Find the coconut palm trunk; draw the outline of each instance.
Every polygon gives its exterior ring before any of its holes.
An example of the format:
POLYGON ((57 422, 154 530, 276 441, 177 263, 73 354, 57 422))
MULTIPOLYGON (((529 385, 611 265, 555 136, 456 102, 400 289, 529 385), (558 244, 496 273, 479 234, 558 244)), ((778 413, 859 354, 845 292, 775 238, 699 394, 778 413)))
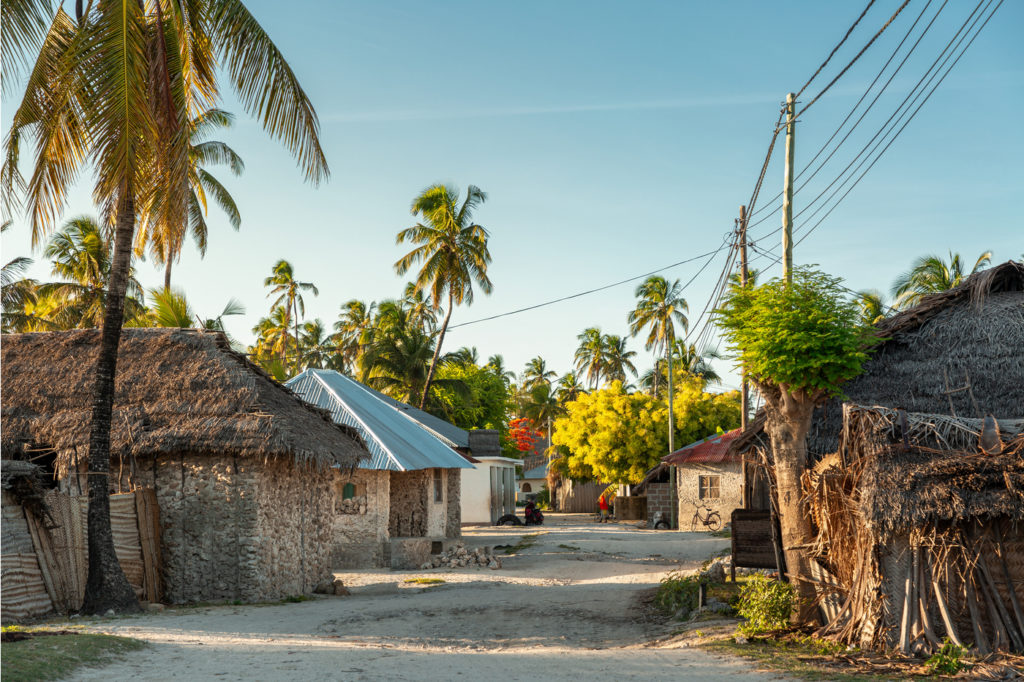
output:
POLYGON ((425 409, 427 397, 432 383, 436 368, 438 362, 443 341, 453 308, 453 294, 449 289, 448 304, 447 310, 439 333, 437 342, 425 382, 419 405, 419 409, 425 409))
POLYGON ((170 290, 171 286, 172 261, 169 256, 165 265, 164 282, 164 290, 170 290))
POLYGON ((140 610, 134 591, 120 566, 115 552, 110 521, 109 490, 110 450, 110 434, 119 342, 121 334, 135 223, 135 208, 130 181, 122 184, 122 198, 117 220, 113 261, 100 340, 93 397, 88 464, 88 575, 82 611, 88 614, 104 613, 110 609, 120 613, 140 610))

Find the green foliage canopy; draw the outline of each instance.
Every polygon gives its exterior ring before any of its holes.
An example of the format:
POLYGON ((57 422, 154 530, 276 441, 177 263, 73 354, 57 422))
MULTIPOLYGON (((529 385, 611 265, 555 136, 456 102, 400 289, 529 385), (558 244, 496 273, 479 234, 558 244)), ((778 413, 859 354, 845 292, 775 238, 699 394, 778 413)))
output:
POLYGON ((437 374, 438 380, 432 394, 432 412, 443 412, 439 415, 462 429, 496 429, 504 431, 509 399, 508 388, 503 378, 489 367, 482 368, 474 364, 445 363, 439 367, 437 374), (451 388, 459 380, 468 390, 462 391, 451 388))
POLYGON ((850 300, 839 279, 806 267, 794 269, 791 284, 777 278, 757 287, 733 289, 724 306, 717 311, 718 324, 731 347, 737 351, 750 378, 759 384, 777 386, 791 393, 803 391, 809 394, 839 394, 840 383, 859 374, 874 338, 872 329, 861 322, 858 303, 850 300))

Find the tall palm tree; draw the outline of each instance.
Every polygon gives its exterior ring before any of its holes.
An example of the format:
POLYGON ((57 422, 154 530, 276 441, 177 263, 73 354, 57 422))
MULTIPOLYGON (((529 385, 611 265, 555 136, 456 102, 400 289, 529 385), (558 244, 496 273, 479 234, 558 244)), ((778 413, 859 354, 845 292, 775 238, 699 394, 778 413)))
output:
POLYGON ((668 374, 668 405, 669 453, 674 451, 673 385, 672 352, 676 338, 675 325, 678 323, 684 332, 689 325, 686 315, 688 304, 681 295, 682 288, 678 279, 671 284, 663 277, 655 275, 650 277, 637 287, 635 294, 638 299, 637 307, 628 314, 630 333, 635 336, 645 329, 649 329, 645 345, 646 350, 653 350, 657 356, 661 350, 665 352, 668 374))
POLYGON ((916 260, 908 271, 900 275, 893 284, 892 294, 901 309, 916 305, 926 295, 947 290, 959 285, 965 278, 985 268, 991 263, 992 251, 982 252, 968 272, 965 268, 965 262, 959 253, 954 254, 950 250, 948 263, 939 256, 933 255, 924 256, 916 260))
POLYGON ((558 385, 556 393, 561 405, 576 400, 580 395, 586 392, 575 371, 570 370, 558 380, 558 385))
POLYGON ((886 317, 890 307, 885 300, 884 296, 880 291, 872 289, 858 292, 857 297, 857 301, 861 311, 861 319, 864 325, 875 325, 881 321, 886 317))
POLYGON ((532 390, 535 387, 542 384, 550 386, 552 379, 557 378, 557 373, 547 368, 545 359, 537 355, 526 364, 523 374, 523 384, 532 390))
POLYGON ((443 185, 433 185, 425 190, 413 200, 411 211, 414 216, 420 216, 423 221, 398 233, 396 243, 410 242, 418 245, 395 263, 396 272, 403 276, 414 264, 423 263, 415 279, 416 290, 429 292, 431 304, 435 310, 439 309, 443 300, 447 299, 447 306, 421 396, 419 407, 423 409, 435 373, 444 338, 454 306, 472 303, 474 281, 486 295, 494 288, 486 272, 491 259, 487 244, 488 232, 473 220, 473 213, 487 198, 486 193, 471 184, 462 205, 458 206, 459 193, 457 189, 443 185))
POLYGON ((231 194, 206 168, 215 165, 225 165, 237 177, 244 171, 244 161, 227 143, 206 139, 210 134, 219 129, 229 129, 233 123, 233 115, 220 109, 210 108, 188 121, 188 189, 183 222, 170 222, 166 213, 158 213, 155 221, 145 214, 141 217, 139 229, 136 239, 136 252, 140 254, 148 243, 155 261, 164 264, 164 288, 170 288, 172 267, 179 259, 185 237, 191 234, 202 256, 206 253, 208 237, 206 218, 209 200, 216 202, 226 214, 232 227, 237 231, 241 224, 240 212, 231 194))
POLYGON ((515 372, 506 368, 503 356, 500 354, 496 354, 489 357, 485 367, 489 369, 502 379, 507 387, 515 377, 515 372))
POLYGON ((447 354, 446 359, 447 363, 453 364, 465 367, 473 367, 478 365, 479 359, 478 351, 476 347, 466 347, 464 346, 451 353, 447 354))
MULTIPOLYGON (((272 305, 273 307, 284 306, 286 314, 286 319, 292 323, 295 331, 294 336, 297 342, 299 338, 298 328, 300 316, 305 315, 303 292, 311 292, 315 297, 319 293, 317 288, 313 283, 299 281, 295 279, 292 265, 287 261, 282 259, 277 262, 273 269, 273 274, 264 280, 264 286, 271 287, 268 297, 278 294, 272 305)), ((300 359, 297 355, 295 367, 297 372, 300 359)), ((286 359, 283 354, 280 359, 286 364, 286 359)))
POLYGON ((334 350, 333 345, 320 319, 304 323, 298 344, 301 369, 312 368, 322 369, 327 365, 334 350))
MULTIPOLYGON (((3 314, 3 331, 12 331, 26 324, 28 319, 26 315, 26 306, 34 305, 37 301, 36 289, 38 284, 35 280, 24 277, 33 260, 29 257, 16 257, 2 266, 0 270, 0 291, 2 295, 1 303, 3 314)), ((12 221, 7 220, 0 227, 0 233, 5 232, 11 227, 12 221)))
MULTIPOLYGON (((94 218, 87 216, 78 216, 67 221, 63 228, 52 235, 44 250, 44 255, 52 262, 51 274, 61 280, 40 285, 37 290, 40 295, 50 297, 55 304, 52 321, 55 327, 61 329, 99 327, 103 323, 112 273, 111 245, 108 236, 94 218)), ((134 271, 130 269, 123 304, 126 316, 130 319, 143 311, 142 303, 143 290, 134 277, 134 271)))
POLYGON ((342 305, 338 320, 334 324, 335 334, 333 338, 337 349, 340 354, 342 365, 347 368, 354 367, 369 341, 368 334, 373 325, 377 304, 374 302, 366 303, 357 299, 351 299, 342 305))
POLYGON ((416 288, 415 283, 407 283, 400 304, 408 313, 410 322, 419 326, 429 333, 433 332, 436 325, 436 312, 422 290, 416 288))
POLYGON ((606 339, 606 344, 604 363, 606 382, 619 381, 625 385, 627 381, 627 372, 636 378, 637 372, 633 359, 636 355, 635 351, 626 350, 626 340, 617 335, 609 335, 606 339))
POLYGON ((529 392, 529 398, 524 408, 524 416, 531 420, 535 428, 546 427, 547 441, 547 449, 551 449, 551 427, 552 421, 563 415, 566 411, 549 382, 542 381, 533 385, 529 392))
POLYGON ((284 376, 289 374, 282 358, 286 358, 288 349, 294 346, 294 339, 291 334, 290 317, 284 306, 277 305, 273 308, 268 316, 260 319, 251 331, 257 336, 253 352, 260 364, 265 370, 272 359, 278 363, 284 376))
POLYGON ((604 365, 607 349, 607 335, 602 334, 599 327, 590 327, 576 337, 581 342, 574 355, 577 370, 586 372, 586 379, 594 389, 599 388, 601 375, 604 370, 604 365))
MULTIPOLYGON (((84 613, 138 610, 138 602, 116 558, 110 524, 109 489, 110 429, 117 357, 138 207, 159 193, 162 205, 152 210, 166 211, 169 220, 186 205, 188 144, 184 131, 189 115, 211 105, 218 95, 217 76, 222 73, 233 85, 243 107, 295 155, 308 180, 317 183, 329 173, 319 142, 319 126, 313 107, 280 52, 240 0, 207 0, 203 2, 140 2, 136 0, 100 0, 77 4, 76 20, 57 7, 29 75, 24 97, 15 111, 5 145, 5 159, 0 181, 5 208, 19 203, 20 194, 25 194, 34 244, 38 244, 64 208, 70 187, 86 166, 95 176, 94 195, 103 208, 104 221, 114 225, 114 251, 96 369, 89 452, 89 568, 83 605, 84 613), (19 173, 21 139, 31 134, 36 146, 33 172, 26 183, 19 173)), ((27 49, 29 42, 20 26, 13 43, 27 49)))

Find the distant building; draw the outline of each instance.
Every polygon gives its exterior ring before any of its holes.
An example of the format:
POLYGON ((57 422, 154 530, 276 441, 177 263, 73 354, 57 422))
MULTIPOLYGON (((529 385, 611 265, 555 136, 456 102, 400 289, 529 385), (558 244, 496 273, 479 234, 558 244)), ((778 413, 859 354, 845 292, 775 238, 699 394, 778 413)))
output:
MULTIPOLYGON (((706 506, 720 514, 723 525, 730 522, 732 510, 743 507, 743 468, 741 455, 729 453, 729 444, 740 435, 740 428, 723 434, 718 434, 686 446, 663 458, 662 463, 676 467, 676 488, 678 504, 678 527, 683 530, 690 530, 695 511, 706 506)), ((652 514, 651 495, 657 484, 648 484, 648 514, 652 514)), ((699 522, 695 530, 710 530, 699 522)))

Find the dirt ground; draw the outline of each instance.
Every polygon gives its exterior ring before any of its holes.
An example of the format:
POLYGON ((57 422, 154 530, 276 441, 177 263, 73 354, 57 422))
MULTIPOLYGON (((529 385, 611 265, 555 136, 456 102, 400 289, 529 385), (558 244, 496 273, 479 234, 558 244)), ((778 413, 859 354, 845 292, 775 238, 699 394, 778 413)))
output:
POLYGON ((695 570, 704 559, 728 547, 728 540, 695 533, 639 530, 628 524, 598 524, 588 516, 552 514, 542 528, 465 528, 466 546, 515 545, 526 535, 540 533, 533 545, 502 559, 502 569, 472 568, 423 571, 347 571, 336 574, 351 588, 351 597, 321 597, 310 601, 269 606, 227 606, 168 609, 161 613, 95 622, 89 630, 139 638, 152 644, 147 650, 106 668, 81 671, 75 680, 160 679, 217 680, 521 680, 611 677, 618 679, 766 680, 780 677, 751 670, 751 663, 677 645, 659 643, 674 627, 648 615, 640 602, 669 570, 695 570), (416 577, 442 578, 445 583, 427 586, 403 582, 416 577))

